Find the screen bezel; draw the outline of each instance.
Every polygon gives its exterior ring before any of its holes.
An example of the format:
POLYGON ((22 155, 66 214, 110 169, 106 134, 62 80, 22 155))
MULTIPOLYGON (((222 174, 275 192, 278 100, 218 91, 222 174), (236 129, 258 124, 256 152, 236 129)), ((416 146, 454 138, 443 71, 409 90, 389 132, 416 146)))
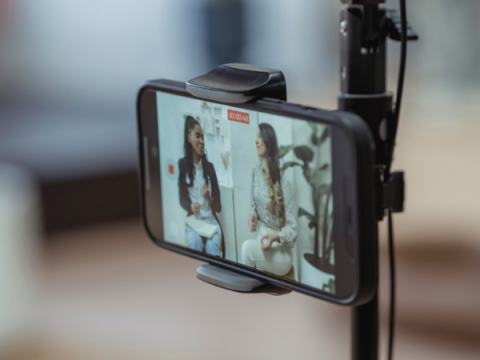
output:
MULTIPOLYGON (((376 284, 375 271, 366 274, 361 260, 362 248, 359 241, 365 226, 361 226, 361 214, 358 204, 358 192, 374 192, 368 179, 359 179, 358 175, 365 173, 365 169, 359 172, 359 167, 365 167, 365 164, 359 164, 359 142, 348 122, 353 120, 347 116, 339 119, 339 112, 333 112, 296 105, 273 99, 265 99, 252 103, 231 105, 237 108, 263 112, 295 119, 319 122, 331 126, 332 132, 332 163, 334 211, 334 224, 343 224, 348 216, 346 209, 345 181, 347 177, 352 186, 349 206, 352 208, 352 230, 354 234, 353 245, 354 255, 348 253, 344 234, 341 241, 335 240, 335 260, 336 294, 332 294, 304 284, 251 268, 229 260, 216 258, 163 240, 160 169, 159 157, 155 158, 147 149, 149 157, 145 157, 143 138, 147 136, 149 143, 158 145, 156 92, 160 91, 189 98, 196 99, 186 91, 184 83, 163 80, 151 82, 140 89, 138 99, 140 167, 143 217, 147 231, 154 242, 161 247, 238 272, 283 287, 340 304, 358 304, 368 301, 373 295, 376 284), (148 161, 149 181, 150 190, 146 193, 145 168, 148 161), (368 186, 358 189, 366 181, 368 186)), ((363 152, 373 154, 372 141, 363 141, 363 152)), ((337 226, 334 230, 334 238, 339 239, 338 230, 345 233, 345 229, 337 226)), ((374 213, 366 207, 367 213, 367 217, 374 218, 374 213)), ((370 230, 372 236, 377 232, 370 230)), ((221 103, 208 100, 212 103, 221 103)))

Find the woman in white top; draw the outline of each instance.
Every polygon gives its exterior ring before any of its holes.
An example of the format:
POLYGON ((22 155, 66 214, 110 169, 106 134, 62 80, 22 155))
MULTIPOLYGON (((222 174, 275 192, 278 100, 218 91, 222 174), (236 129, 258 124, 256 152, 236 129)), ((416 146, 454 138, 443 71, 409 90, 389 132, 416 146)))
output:
POLYGON ((259 164, 252 169, 251 210, 248 225, 251 232, 257 232, 256 239, 247 240, 242 244, 241 257, 242 264, 266 271, 281 276, 287 274, 292 266, 292 251, 297 235, 297 225, 294 212, 295 206, 292 197, 292 188, 287 179, 281 179, 277 140, 274 129, 268 124, 261 123, 258 129, 256 141, 257 153, 260 159, 259 164))

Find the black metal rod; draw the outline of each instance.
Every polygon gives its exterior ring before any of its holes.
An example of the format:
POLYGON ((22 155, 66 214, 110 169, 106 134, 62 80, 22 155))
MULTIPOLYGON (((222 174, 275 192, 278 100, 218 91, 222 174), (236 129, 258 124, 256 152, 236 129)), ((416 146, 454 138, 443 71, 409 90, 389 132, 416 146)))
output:
POLYGON ((392 212, 389 208, 388 213, 388 220, 389 238, 388 236, 389 244, 390 273, 390 284, 391 288, 390 301, 389 329, 388 342, 388 354, 387 359, 392 359, 393 353, 394 338, 395 322, 395 302, 396 290, 395 286, 396 282, 395 261, 394 251, 393 234, 393 227, 392 212))
POLYGON ((378 360, 378 299, 376 294, 375 296, 371 301, 366 304, 353 308, 352 313, 352 360, 378 360))
POLYGON ((386 145, 386 133, 387 119, 392 110, 392 102, 393 94, 386 91, 386 37, 388 32, 386 14, 385 10, 371 4, 360 6, 356 5, 347 7, 341 10, 340 27, 341 39, 340 43, 341 49, 340 79, 341 91, 339 98, 339 106, 341 110, 351 111, 361 116, 368 125, 374 138, 376 147, 376 165, 387 166, 388 149, 386 145), (386 129, 382 135, 382 127, 386 129))
MULTIPOLYGON (((377 6, 385 0, 341 0, 349 5, 342 10, 340 19, 341 47, 341 66, 340 70, 341 92, 338 99, 338 105, 341 110, 351 111, 361 116, 368 125, 374 138, 376 146, 376 164, 382 168, 387 165, 388 149, 385 142, 386 138, 382 132, 381 128, 386 125, 388 117, 392 110, 392 94, 386 91, 386 45, 387 27, 385 10, 377 6)), ((352 360, 378 360, 378 339, 379 335, 378 314, 378 299, 376 295, 370 302, 352 309, 352 360)), ((377 258, 371 260, 379 262, 377 258)))

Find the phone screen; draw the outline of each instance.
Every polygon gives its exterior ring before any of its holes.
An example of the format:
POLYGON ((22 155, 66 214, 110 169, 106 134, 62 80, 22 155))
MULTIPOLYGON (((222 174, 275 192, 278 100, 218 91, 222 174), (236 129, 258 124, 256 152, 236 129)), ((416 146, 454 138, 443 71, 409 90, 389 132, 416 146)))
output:
POLYGON ((208 255, 221 258, 318 289, 331 294, 336 294, 335 259, 335 243, 333 239, 334 205, 332 186, 332 139, 330 126, 323 124, 234 107, 162 92, 156 92, 159 145, 159 155, 163 240, 208 255))

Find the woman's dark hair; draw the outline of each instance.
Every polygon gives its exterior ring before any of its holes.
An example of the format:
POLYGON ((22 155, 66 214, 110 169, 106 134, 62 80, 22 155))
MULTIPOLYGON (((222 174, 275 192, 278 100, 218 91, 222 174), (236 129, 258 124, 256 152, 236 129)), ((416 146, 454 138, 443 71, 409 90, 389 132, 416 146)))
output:
MULTIPOLYGON (((191 116, 187 116, 185 120, 184 135, 184 157, 186 164, 187 169, 187 173, 190 179, 190 184, 188 184, 188 188, 189 187, 193 186, 194 179, 195 169, 193 161, 193 148, 192 144, 188 140, 188 136, 192 131, 196 125, 200 125, 196 119, 191 116)), ((203 170, 204 177, 208 185, 207 168, 207 164, 206 151, 201 159, 203 170)))
POLYGON ((271 125, 264 123, 259 124, 260 136, 263 142, 265 143, 267 152, 266 157, 269 173, 266 179, 270 201, 267 208, 271 214, 275 216, 275 205, 278 205, 280 209, 279 216, 280 221, 284 221, 284 213, 283 192, 281 186, 281 174, 279 162, 279 156, 277 139, 275 131, 271 125))

